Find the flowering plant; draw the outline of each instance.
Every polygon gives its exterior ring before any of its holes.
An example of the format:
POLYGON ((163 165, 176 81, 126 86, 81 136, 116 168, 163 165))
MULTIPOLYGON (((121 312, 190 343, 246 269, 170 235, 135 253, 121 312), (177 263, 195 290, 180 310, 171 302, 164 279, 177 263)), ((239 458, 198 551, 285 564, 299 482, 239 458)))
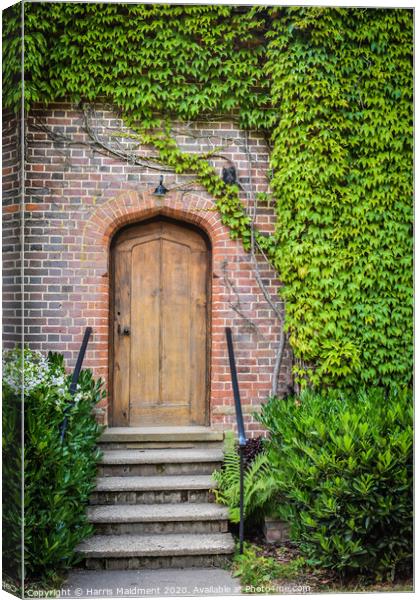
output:
POLYGON ((14 349, 3 352, 2 362, 3 384, 7 384, 13 392, 20 393, 23 387, 24 392, 29 392, 40 385, 48 382, 55 373, 48 362, 48 358, 40 352, 31 350, 26 346, 22 349, 17 347, 14 349))
MULTIPOLYGON (((50 352, 47 357, 41 352, 32 350, 26 346, 22 349, 17 347, 12 350, 3 351, 2 364, 2 371, 3 385, 8 386, 13 393, 19 395, 23 392, 24 397, 28 397, 32 392, 46 385, 53 393, 55 403, 57 407, 62 408, 63 404, 70 399, 69 387, 70 383, 70 376, 66 374, 62 355, 50 352)), ((89 401, 90 395, 88 390, 83 390, 79 382, 76 388, 76 393, 71 400, 76 404, 81 400, 89 401)))

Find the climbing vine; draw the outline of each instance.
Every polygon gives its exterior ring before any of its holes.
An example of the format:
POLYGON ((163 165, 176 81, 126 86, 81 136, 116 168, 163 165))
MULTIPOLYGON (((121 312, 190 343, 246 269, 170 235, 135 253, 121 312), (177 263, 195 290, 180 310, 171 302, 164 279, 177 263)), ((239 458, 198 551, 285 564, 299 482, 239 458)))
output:
POLYGON ((317 386, 324 382, 354 384, 361 382, 387 385, 394 381, 409 381, 412 367, 412 110, 412 14, 405 10, 320 9, 288 11, 283 19, 274 21, 269 36, 267 71, 271 74, 273 103, 281 107, 281 117, 273 132, 272 165, 275 173, 272 186, 276 200, 277 222, 274 261, 284 283, 283 295, 287 303, 292 345, 296 355, 309 364, 301 370, 317 386))
MULTIPOLYGON (((283 284, 279 291, 286 306, 286 328, 298 363, 297 374, 301 381, 317 386, 349 387, 361 383, 386 386, 411 382, 412 370, 412 60, 413 11, 400 9, 248 7, 78 3, 29 3, 25 5, 25 103, 28 110, 32 104, 66 98, 74 102, 89 103, 102 100, 112 103, 132 130, 131 137, 155 149, 155 163, 179 173, 191 173, 214 198, 222 220, 248 249, 262 252, 275 267, 283 284), (263 130, 271 146, 272 192, 277 218, 276 230, 273 236, 253 228, 253 220, 242 205, 238 188, 225 184, 209 161, 212 156, 182 152, 171 134, 170 122, 215 119, 224 116, 236 121, 242 128, 263 130)), ((20 51, 16 30, 19 26, 19 9, 7 10, 4 25, 4 104, 13 109, 19 101, 20 51)))

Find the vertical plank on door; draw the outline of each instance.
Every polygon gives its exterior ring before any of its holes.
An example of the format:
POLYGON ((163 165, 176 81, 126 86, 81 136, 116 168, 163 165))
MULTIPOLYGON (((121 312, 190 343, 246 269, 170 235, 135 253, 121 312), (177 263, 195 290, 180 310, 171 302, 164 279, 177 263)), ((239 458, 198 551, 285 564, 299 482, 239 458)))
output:
POLYGON ((174 408, 179 406, 179 412, 185 414, 185 405, 188 405, 188 414, 191 401, 190 368, 190 340, 191 336, 190 309, 190 256, 191 252, 188 246, 166 239, 162 239, 161 253, 161 279, 162 291, 161 314, 161 337, 162 341, 160 370, 161 386, 160 404, 170 405, 174 408))
POLYGON ((130 390, 130 409, 135 409, 129 412, 136 413, 139 406, 143 406, 145 411, 148 412, 159 396, 159 360, 160 338, 159 326, 160 314, 160 240, 156 239, 134 246, 132 253, 132 266, 131 273, 132 281, 131 318, 132 322, 131 335, 130 390))
POLYGON ((190 315, 191 329, 193 332, 190 342, 190 378, 192 391, 191 406, 191 424, 205 424, 207 417, 206 410, 202 410, 207 408, 207 400, 206 396, 208 383, 207 378, 207 366, 206 362, 207 354, 207 289, 208 255, 207 251, 195 251, 191 253, 191 284, 190 315))
POLYGON ((113 327, 114 349, 113 394, 113 426, 127 426, 129 423, 129 398, 130 376, 130 337, 122 335, 123 327, 130 327, 131 267, 131 252, 123 251, 118 248, 115 254, 114 271, 114 287, 119 293, 115 294, 113 327))

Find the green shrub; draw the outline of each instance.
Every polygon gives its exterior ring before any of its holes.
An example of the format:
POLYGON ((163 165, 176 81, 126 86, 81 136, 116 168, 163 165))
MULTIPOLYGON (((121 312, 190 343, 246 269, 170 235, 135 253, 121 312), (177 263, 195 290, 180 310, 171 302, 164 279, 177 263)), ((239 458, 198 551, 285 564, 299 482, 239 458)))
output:
POLYGON ((21 449, 22 419, 22 404, 18 389, 14 391, 6 382, 5 362, 3 361, 2 400, 2 464, 3 468, 2 485, 2 502, 3 506, 2 523, 3 575, 12 579, 9 584, 14 585, 20 577, 20 566, 22 555, 22 546, 21 531, 22 521, 21 517, 22 509, 22 453, 21 449))
MULTIPOLYGON (((20 405, 19 393, 21 385, 23 357, 25 440, 24 455, 24 512, 25 576, 30 579, 48 578, 61 569, 71 567, 77 560, 75 546, 93 531, 86 518, 86 505, 94 484, 97 462, 100 455, 96 443, 102 429, 95 420, 92 410, 97 402, 103 397, 102 382, 94 380, 90 370, 82 370, 74 399, 69 393, 70 376, 65 375, 63 356, 51 353, 47 358, 38 353, 25 349, 23 353, 19 350, 8 352, 4 358, 3 385, 5 419, 3 423, 3 450, 7 458, 14 455, 10 446, 16 439, 16 426, 12 426, 18 417, 20 405), (60 438, 60 428, 67 408, 68 425, 63 444, 60 438)), ((9 563, 18 573, 20 568, 19 538, 20 518, 16 519, 17 515, 16 507, 9 499, 4 508, 5 523, 11 529, 9 563)), ((10 462, 6 460, 4 466, 4 478, 14 480, 17 458, 10 462)))
POLYGON ((272 435, 267 449, 269 462, 277 484, 277 516, 290 521, 293 538, 300 542, 301 549, 313 565, 335 569, 345 574, 362 573, 393 578, 395 571, 410 567, 412 558, 412 394, 406 390, 395 390, 387 395, 382 390, 373 390, 353 396, 331 394, 324 396, 307 391, 298 398, 291 397, 285 400, 272 399, 263 409, 260 420, 272 435))

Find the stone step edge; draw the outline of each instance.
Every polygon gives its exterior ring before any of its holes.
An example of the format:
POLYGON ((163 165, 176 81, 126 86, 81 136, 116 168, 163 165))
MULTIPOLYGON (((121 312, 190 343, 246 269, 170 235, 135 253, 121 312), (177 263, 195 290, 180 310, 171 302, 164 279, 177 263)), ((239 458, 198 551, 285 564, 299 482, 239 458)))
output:
POLYGON ((117 427, 115 428, 107 428, 102 434, 99 440, 100 443, 115 442, 131 442, 135 441, 144 442, 168 442, 179 441, 183 442, 194 441, 224 441, 224 432, 212 430, 208 428, 193 427, 175 428, 168 427, 156 428, 128 428, 117 427))
POLYGON ((144 465, 159 464, 186 464, 213 463, 223 463, 223 450, 218 450, 196 451, 193 449, 169 452, 163 449, 127 450, 122 449, 118 450, 104 450, 101 458, 99 464, 104 465, 136 465, 140 464, 144 465))
POLYGON ((180 504, 182 505, 167 504, 145 505, 99 505, 87 507, 88 522, 96 524, 102 523, 106 524, 135 523, 172 522, 226 521, 228 520, 228 511, 227 507, 210 503, 180 504))
POLYGON ((99 492, 154 491, 205 490, 215 489, 218 483, 209 476, 205 475, 188 476, 182 475, 168 475, 166 476, 145 476, 101 477, 97 478, 94 492, 99 492))
POLYGON ((78 545, 76 550, 85 557, 109 558, 114 557, 138 557, 183 556, 222 554, 232 554, 234 550, 234 540, 230 533, 220 533, 218 534, 170 534, 136 535, 132 534, 114 535, 95 535, 78 545))

